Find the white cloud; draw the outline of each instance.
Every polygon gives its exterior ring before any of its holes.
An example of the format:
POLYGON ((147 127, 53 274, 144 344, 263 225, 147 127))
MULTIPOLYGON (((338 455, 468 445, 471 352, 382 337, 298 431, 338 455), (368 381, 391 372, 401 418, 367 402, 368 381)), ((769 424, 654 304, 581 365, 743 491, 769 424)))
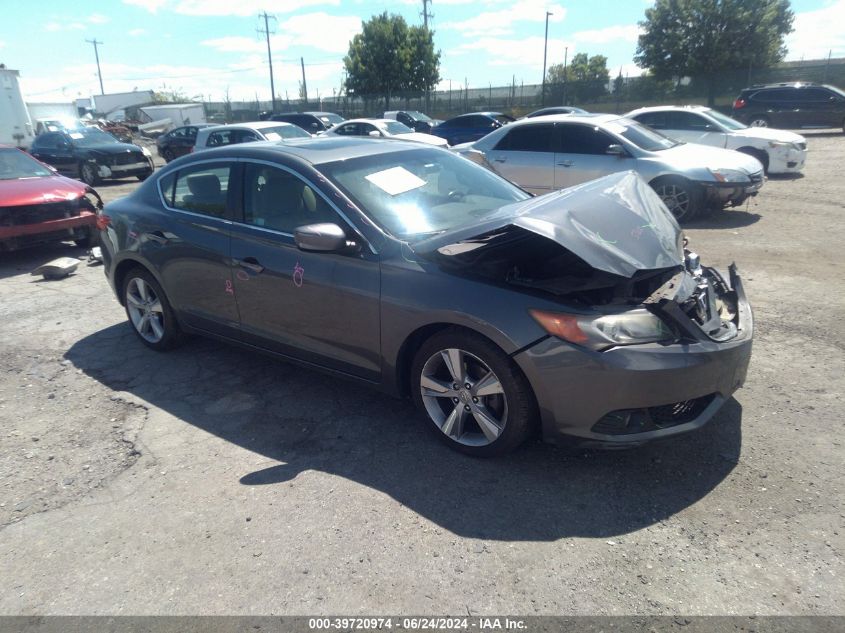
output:
POLYGON ((566 9, 557 4, 548 4, 541 0, 520 0, 500 10, 483 12, 467 20, 442 23, 439 28, 460 31, 464 37, 490 37, 511 34, 513 30, 512 25, 516 22, 528 22, 545 23, 547 10, 553 13, 549 18, 549 23, 557 23, 562 21, 566 14, 566 9))
POLYGON ((72 22, 61 20, 63 21, 51 21, 45 24, 44 29, 50 32, 54 32, 72 30, 82 30, 86 28, 85 24, 78 22, 72 22))
POLYGON ((166 4, 167 4, 168 0, 123 0, 124 4, 135 6, 146 10, 151 13, 155 13, 166 4))
POLYGON ((0 40, 0 48, 4 48, 7 44, 5 41, 0 40))
POLYGON ((94 13, 86 18, 86 21, 92 24, 104 24, 110 21, 110 18, 98 13, 94 13))
POLYGON ((333 16, 323 12, 317 12, 292 17, 280 22, 278 26, 278 32, 291 38, 291 44, 311 47, 329 52, 346 53, 349 47, 349 42, 355 34, 361 30, 361 18, 353 16, 333 16))
POLYGON ((830 52, 835 57, 845 55, 845 4, 845 0, 837 0, 828 6, 814 11, 796 12, 795 19, 793 24, 794 30, 786 39, 786 45, 788 49, 787 59, 791 60, 806 59, 819 59, 826 58, 830 52))
POLYGON ((136 29, 132 29, 127 32, 131 37, 137 37, 143 35, 147 33, 146 29, 142 28, 134 28, 136 29))
POLYGON ((269 13, 291 13, 300 9, 310 7, 322 5, 329 5, 336 6, 340 4, 340 0, 239 0, 235 1, 229 0, 180 0, 173 9, 178 13, 189 15, 220 16, 244 16, 257 15, 265 10, 269 13))
MULTIPOLYGON (((535 36, 520 39, 511 39, 491 37, 479 38, 475 41, 461 45, 457 50, 474 52, 479 51, 484 52, 489 59, 488 64, 492 66, 525 66, 542 71, 544 48, 544 36, 535 36)), ((566 46, 570 60, 575 53, 577 48, 574 43, 555 39, 549 39, 548 44, 547 67, 555 63, 563 63, 566 46)))
POLYGON ((600 44, 623 41, 622 42, 636 43, 640 33, 640 27, 635 24, 632 25, 619 25, 607 27, 600 29, 580 31, 575 33, 572 37, 575 41, 587 43, 600 44))

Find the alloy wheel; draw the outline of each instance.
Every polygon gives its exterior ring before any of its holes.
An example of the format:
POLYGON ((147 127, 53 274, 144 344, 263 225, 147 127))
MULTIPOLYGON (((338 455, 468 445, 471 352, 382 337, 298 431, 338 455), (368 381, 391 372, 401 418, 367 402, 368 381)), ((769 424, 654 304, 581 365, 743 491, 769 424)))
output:
POLYGON ((81 179, 87 184, 92 185, 96 184, 97 176, 96 172, 94 168, 91 164, 86 163, 82 166, 81 173, 81 179))
POLYGON ((157 343, 163 339, 165 333, 164 316, 162 304, 151 285, 141 278, 135 277, 127 283, 126 297, 127 309, 132 323, 138 333, 142 338, 150 343, 157 343))
POLYGON ((447 437, 465 446, 486 446, 497 440, 505 429, 508 417, 508 406, 504 388, 498 377, 483 360, 467 351, 450 347, 433 354, 426 362, 420 375, 420 389, 424 406, 430 418, 447 437))
POLYGON ((764 118, 759 118, 751 120, 749 126, 752 127, 768 127, 768 121, 764 118))
POLYGON ((670 184, 666 183, 657 187, 656 191, 658 195, 676 219, 680 220, 688 214, 690 203, 690 196, 686 189, 675 184, 670 184))

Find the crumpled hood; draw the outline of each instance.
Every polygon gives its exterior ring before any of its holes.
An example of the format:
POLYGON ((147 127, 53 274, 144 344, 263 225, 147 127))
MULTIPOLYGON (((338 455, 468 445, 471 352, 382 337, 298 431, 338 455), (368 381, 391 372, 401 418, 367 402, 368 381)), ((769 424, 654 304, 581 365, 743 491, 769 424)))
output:
POLYGON ((9 207, 42 204, 75 199, 85 194, 88 186, 81 182, 57 175, 43 177, 6 180, 0 180, 0 207, 9 207))
POLYGON ((749 127, 743 129, 731 131, 733 135, 754 138, 759 138, 774 141, 796 143, 806 143, 805 137, 790 131, 765 127, 749 127))
POLYGON ((454 229, 412 245, 413 250, 421 254, 436 252, 446 256, 467 251, 473 239, 508 226, 516 226, 553 240, 596 269, 629 278, 639 271, 663 269, 683 265, 683 237, 679 225, 651 187, 634 171, 617 173, 557 192, 502 207, 479 223, 454 229))

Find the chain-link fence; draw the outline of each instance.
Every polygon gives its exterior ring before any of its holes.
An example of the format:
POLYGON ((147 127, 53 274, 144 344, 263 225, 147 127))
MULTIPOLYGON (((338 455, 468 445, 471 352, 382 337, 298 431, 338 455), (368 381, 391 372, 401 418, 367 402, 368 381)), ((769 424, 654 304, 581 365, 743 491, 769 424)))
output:
MULTIPOLYGON (((435 118, 446 119, 468 112, 497 111, 520 116, 544 106, 575 105, 590 111, 622 113, 638 107, 662 104, 707 103, 711 80, 704 77, 687 77, 674 80, 658 80, 647 75, 638 77, 612 76, 609 81, 573 81, 546 85, 544 97, 542 84, 524 84, 513 81, 510 85, 480 87, 456 86, 452 89, 432 91, 428 96, 421 93, 395 94, 386 99, 384 95, 342 95, 307 101, 290 99, 277 100, 275 111, 325 111, 338 112, 347 118, 360 117, 380 117, 387 110, 419 110, 435 118)), ((712 79, 716 107, 728 109, 743 88, 756 84, 799 81, 810 81, 845 86, 845 58, 802 62, 788 62, 772 68, 747 68, 721 73, 712 79)), ((258 119, 261 113, 273 110, 270 101, 233 102, 207 102, 208 119, 216 121, 246 121, 258 119)))

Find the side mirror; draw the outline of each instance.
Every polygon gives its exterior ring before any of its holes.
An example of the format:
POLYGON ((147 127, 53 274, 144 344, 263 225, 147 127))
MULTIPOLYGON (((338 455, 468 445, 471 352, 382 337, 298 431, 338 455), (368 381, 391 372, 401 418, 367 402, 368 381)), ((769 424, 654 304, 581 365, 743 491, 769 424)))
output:
POLYGON ((375 130, 373 130, 368 133, 368 136, 378 138, 382 136, 380 132, 375 130))
POLYGON ((627 153, 623 146, 619 144, 612 144, 607 147, 605 154, 610 155, 614 155, 622 158, 627 156, 627 153))
POLYGON ((337 252, 347 247, 347 237, 343 229, 335 223, 318 223, 298 227, 295 229, 294 238, 296 244, 299 249, 304 251, 325 252, 337 252))

